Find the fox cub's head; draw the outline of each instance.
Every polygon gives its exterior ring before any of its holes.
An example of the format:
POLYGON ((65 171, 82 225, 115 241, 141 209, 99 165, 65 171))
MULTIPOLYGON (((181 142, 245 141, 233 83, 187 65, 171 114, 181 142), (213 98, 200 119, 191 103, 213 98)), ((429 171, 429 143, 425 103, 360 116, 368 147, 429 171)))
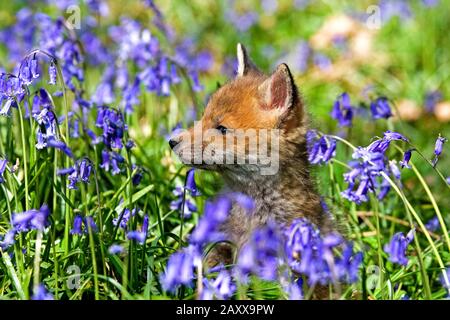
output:
POLYGON ((215 170, 231 176, 241 176, 248 173, 254 176, 260 174, 265 175, 276 174, 283 162, 295 157, 306 158, 305 138, 306 128, 306 121, 302 102, 287 64, 280 64, 272 74, 268 76, 259 71, 249 58, 245 49, 242 45, 238 44, 237 49, 238 67, 237 76, 216 91, 211 96, 201 120, 195 123, 193 127, 173 136, 169 143, 171 147, 184 163, 204 169, 215 170))

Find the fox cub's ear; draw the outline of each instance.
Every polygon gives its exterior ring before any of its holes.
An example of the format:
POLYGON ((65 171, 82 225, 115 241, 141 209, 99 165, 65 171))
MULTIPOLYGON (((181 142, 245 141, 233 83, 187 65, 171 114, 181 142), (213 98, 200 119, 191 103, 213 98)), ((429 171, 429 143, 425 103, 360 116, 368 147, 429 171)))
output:
POLYGON ((238 65, 237 76, 240 77, 246 75, 251 72, 260 73, 260 72, 253 62, 251 60, 248 55, 246 48, 240 43, 238 43, 237 46, 237 55, 238 65))
POLYGON ((259 86, 259 90, 260 96, 263 100, 262 108, 268 110, 273 110, 278 109, 282 113, 291 107, 295 99, 296 89, 292 76, 287 65, 283 63, 278 66, 274 73, 259 86))

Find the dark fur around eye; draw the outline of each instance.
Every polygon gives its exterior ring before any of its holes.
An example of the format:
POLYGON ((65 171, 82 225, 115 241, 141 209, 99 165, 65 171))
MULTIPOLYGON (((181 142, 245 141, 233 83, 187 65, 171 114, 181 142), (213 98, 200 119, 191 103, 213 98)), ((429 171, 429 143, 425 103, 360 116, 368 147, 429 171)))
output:
POLYGON ((219 126, 215 128, 218 130, 224 135, 226 134, 228 129, 225 127, 221 125, 219 125, 219 126))

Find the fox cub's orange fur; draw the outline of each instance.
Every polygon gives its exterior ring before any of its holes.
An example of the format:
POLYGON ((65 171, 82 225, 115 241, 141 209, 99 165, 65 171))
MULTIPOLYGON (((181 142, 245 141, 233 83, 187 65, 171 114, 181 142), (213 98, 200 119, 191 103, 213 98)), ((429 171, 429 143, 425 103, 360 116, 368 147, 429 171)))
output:
MULTIPOLYGON (((270 218, 281 224, 288 224, 296 218, 306 217, 325 232, 329 230, 331 225, 329 217, 322 207, 320 197, 310 176, 306 142, 306 133, 308 129, 308 121, 304 104, 287 65, 281 63, 269 77, 258 70, 249 58, 244 47, 238 43, 238 72, 235 78, 217 90, 211 97, 201 120, 192 128, 172 138, 170 145, 178 156, 185 162, 192 162, 195 154, 209 148, 213 150, 212 154, 226 154, 232 151, 237 158, 244 157, 249 148, 247 143, 234 144, 232 150, 224 151, 223 139, 227 136, 232 136, 237 129, 253 129, 257 132, 262 129, 279 130, 279 170, 274 174, 262 174, 260 165, 243 163, 213 164, 204 156, 202 162, 192 165, 200 168, 217 171, 222 175, 229 190, 243 193, 251 197, 255 204, 254 213, 248 214, 237 204, 233 206, 227 222, 222 226, 222 230, 236 246, 237 250, 246 242, 254 229, 264 225, 270 218), (216 136, 202 137, 200 150, 195 151, 193 145, 193 136, 197 129, 203 130, 216 129, 216 136), (185 150, 193 151, 186 156, 185 150)), ((232 255, 229 247, 222 246, 217 249, 212 260, 229 263, 232 255)))

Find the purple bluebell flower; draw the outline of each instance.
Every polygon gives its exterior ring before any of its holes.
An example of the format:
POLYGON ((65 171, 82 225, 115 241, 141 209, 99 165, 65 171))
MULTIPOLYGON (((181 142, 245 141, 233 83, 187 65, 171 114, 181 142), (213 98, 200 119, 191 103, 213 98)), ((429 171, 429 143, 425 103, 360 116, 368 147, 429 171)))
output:
POLYGON ((390 171, 396 180, 400 181, 401 177, 401 173, 399 169, 394 160, 390 160, 392 161, 389 161, 389 167, 390 171))
POLYGON ((127 128, 126 124, 124 122, 123 114, 119 111, 114 110, 104 106, 98 108, 96 124, 97 127, 102 128, 103 132, 102 136, 104 144, 106 145, 108 149, 116 148, 117 149, 122 149, 123 147, 122 139, 127 128))
POLYGON ((297 44, 294 50, 294 58, 295 56, 294 64, 294 68, 300 72, 302 73, 306 71, 308 67, 308 63, 312 50, 307 41, 306 40, 302 40, 297 43, 297 44))
POLYGON ((287 240, 285 244, 286 253, 289 265, 294 271, 307 276, 309 285, 315 285, 316 283, 325 284, 332 282, 339 281, 350 283, 357 281, 359 268, 362 261, 362 253, 353 253, 353 247, 351 243, 343 243, 343 238, 337 234, 329 234, 323 237, 320 234, 317 228, 305 219, 299 219, 294 221, 286 232, 287 240), (342 255, 338 258, 333 254, 333 250, 337 248, 343 244, 342 255))
POLYGON ((197 196, 201 195, 201 194, 197 188, 195 180, 195 169, 193 168, 188 170, 186 177, 186 183, 185 188, 190 192, 192 196, 197 196))
POLYGON ((403 160, 402 160, 398 163, 400 164, 402 168, 412 168, 409 166, 409 162, 411 158, 413 149, 408 149, 408 150, 404 152, 403 160))
POLYGON ((225 236, 218 230, 218 226, 225 221, 231 208, 231 200, 227 197, 222 196, 213 202, 207 202, 205 205, 204 214, 202 218, 198 223, 196 227, 190 236, 190 242, 200 246, 206 243, 211 242, 215 242, 225 240, 225 236))
POLYGON ((176 210, 180 212, 180 215, 183 208, 183 197, 184 199, 184 212, 183 214, 184 218, 189 219, 192 215, 192 213, 197 211, 197 207, 193 201, 187 197, 184 197, 184 192, 182 187, 178 186, 172 192, 177 198, 170 203, 170 209, 172 210, 176 210))
POLYGON ((434 152, 436 156, 439 156, 442 152, 444 143, 447 142, 447 139, 439 135, 439 136, 436 141, 435 146, 434 152))
POLYGON ((52 294, 48 292, 44 285, 42 284, 40 284, 36 289, 32 297, 32 300, 54 300, 54 298, 52 294))
POLYGON ((93 217, 91 216, 87 216, 84 218, 85 228, 85 232, 87 233, 89 232, 89 228, 93 233, 96 233, 98 230, 98 228, 95 222, 93 217))
POLYGON ((303 288, 302 289, 303 283, 302 278, 298 278, 287 285, 284 290, 288 295, 288 299, 291 300, 302 300, 304 299, 303 288))
POLYGON ((446 178, 447 185, 448 183, 450 186, 450 176, 446 178))
POLYGON ((134 169, 134 174, 132 176, 132 182, 134 186, 136 186, 140 184, 142 180, 143 176, 143 172, 142 168, 132 165, 134 166, 133 171, 134 169))
POLYGON ((258 14, 256 12, 250 11, 239 13, 234 9, 235 1, 233 0, 227 7, 225 14, 226 20, 233 24, 239 32, 244 32, 251 28, 252 26, 256 24, 259 18, 258 14))
POLYGON ((232 297, 236 290, 236 286, 233 281, 229 272, 225 270, 221 270, 215 279, 210 280, 206 278, 204 280, 204 287, 202 293, 200 297, 201 300, 211 300, 215 298, 222 300, 227 300, 232 297))
POLYGON ((57 175, 68 175, 69 185, 69 189, 77 189, 76 184, 80 182, 86 183, 86 184, 90 182, 89 178, 92 174, 93 166, 92 162, 86 158, 82 158, 84 159, 77 160, 73 166, 68 168, 61 169, 57 171, 57 175))
POLYGON ((226 57, 221 69, 223 74, 225 74, 229 79, 233 78, 236 76, 238 67, 238 63, 237 59, 233 56, 234 57, 226 57))
POLYGON ((336 140, 328 136, 323 135, 319 138, 315 131, 311 130, 307 132, 308 154, 308 159, 311 164, 327 163, 335 156, 336 144, 336 140))
POLYGON ((3 175, 6 169, 6 166, 8 161, 5 159, 0 159, 0 183, 3 183, 5 181, 3 175))
POLYGON ((77 235, 88 234, 90 228, 93 233, 94 233, 98 232, 98 228, 92 216, 87 216, 83 218, 81 215, 76 215, 74 219, 73 228, 69 232, 73 235, 77 235), (82 227, 84 223, 84 230, 82 227))
POLYGON ((63 141, 57 140, 52 137, 48 139, 47 138, 46 145, 47 147, 51 147, 63 151, 68 157, 73 158, 73 154, 71 150, 63 141))
POLYGON ((74 235, 81 235, 82 233, 82 225, 83 219, 81 215, 76 215, 74 219, 73 226, 73 227, 70 231, 71 234, 74 235))
POLYGON ((380 0, 379 5, 378 3, 382 21, 385 22, 389 21, 392 17, 398 17, 402 20, 408 20, 412 15, 411 8, 407 0, 380 0))
POLYGON ((278 7, 278 0, 262 0, 261 5, 263 9, 266 14, 271 14, 275 13, 278 7))
POLYGON ((441 228, 439 220, 437 216, 435 216, 429 220, 428 221, 425 225, 426 229, 432 232, 436 232, 437 231, 441 228))
POLYGON ((5 251, 7 249, 15 243, 15 237, 17 233, 17 230, 13 228, 12 228, 4 235, 0 242, 0 248, 5 251))
POLYGON ((238 256, 237 266, 241 275, 252 273, 266 280, 274 280, 277 278, 280 261, 279 258, 282 251, 282 236, 277 226, 273 221, 269 221, 265 226, 254 231, 248 243, 244 245, 238 256))
POLYGON ((447 139, 443 137, 439 134, 439 135, 435 143, 435 150, 434 148, 435 157, 432 162, 433 167, 436 166, 436 165, 443 150, 444 143, 447 142, 447 139))
POLYGON ((132 216, 135 216, 137 210, 138 209, 134 208, 131 210, 127 208, 125 208, 122 213, 119 217, 113 219, 113 225, 116 227, 120 220, 120 227, 125 230, 127 229, 127 224, 129 220, 132 216))
POLYGON ((442 274, 440 277, 440 281, 442 285, 446 290, 450 291, 450 282, 449 284, 450 278, 450 267, 449 267, 445 270, 444 270, 446 277, 442 274))
POLYGON ((142 226, 140 231, 131 231, 127 233, 127 238, 131 240, 134 240, 141 244, 144 244, 147 237, 149 223, 149 219, 148 215, 145 215, 143 219, 143 221, 142 226))
POLYGON ((108 253, 112 255, 115 255, 120 254, 124 252, 124 247, 118 244, 112 244, 108 249, 108 253))
POLYGON ((338 97, 334 103, 333 108, 331 112, 331 116, 336 120, 337 120, 340 126, 351 126, 353 117, 353 108, 351 104, 349 95, 345 92, 339 96, 338 97))
POLYGON ((435 107, 437 103, 439 103, 442 99, 442 94, 440 91, 436 90, 435 91, 431 91, 426 93, 424 100, 424 106, 426 111, 430 113, 434 112, 435 107))
POLYGON ((104 149, 103 151, 102 149, 102 162, 100 166, 103 169, 107 172, 112 171, 110 172, 114 175, 120 174, 121 170, 119 166, 122 163, 124 163, 125 159, 118 153, 114 151, 108 151, 104 149))
POLYGON ((406 266, 408 262, 406 255, 407 246, 411 243, 414 238, 414 228, 406 235, 406 238, 402 232, 396 233, 391 240, 390 243, 385 245, 384 250, 389 255, 389 259, 391 262, 406 266))
POLYGON ((191 245, 171 255, 168 261, 167 266, 165 272, 161 276, 161 283, 165 291, 175 292, 176 289, 181 285, 186 285, 190 286, 194 278, 194 267, 198 264, 201 259, 201 254, 196 246, 191 245))
POLYGON ((439 4, 440 0, 423 0, 421 1, 424 6, 429 7, 434 7, 439 4))
POLYGON ((26 232, 33 229, 39 230, 43 230, 49 223, 48 219, 50 212, 48 207, 45 203, 39 210, 35 209, 32 209, 21 213, 13 214, 12 219, 12 224, 13 228, 19 232, 26 232))
POLYGON ((371 102, 370 107, 373 119, 379 119, 384 118, 386 119, 392 116, 392 114, 390 106, 387 98, 385 97, 380 97, 376 99, 377 100, 371 102))
POLYGON ((313 56, 313 62, 319 69, 324 70, 328 70, 332 65, 332 63, 330 59, 325 55, 321 53, 316 52, 313 56))

